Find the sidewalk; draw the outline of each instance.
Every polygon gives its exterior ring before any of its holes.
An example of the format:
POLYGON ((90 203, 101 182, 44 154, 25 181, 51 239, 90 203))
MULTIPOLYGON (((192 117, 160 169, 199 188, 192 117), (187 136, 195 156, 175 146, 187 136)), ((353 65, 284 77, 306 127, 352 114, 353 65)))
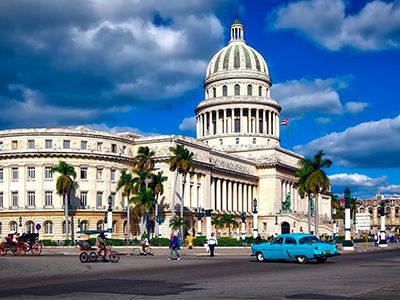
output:
MULTIPOLYGON (((389 244, 386 248, 374 246, 374 243, 369 243, 367 250, 365 243, 355 243, 354 246, 354 250, 342 250, 342 245, 338 245, 338 248, 341 254, 354 253, 376 252, 396 249, 400 249, 400 243, 389 244)), ((73 246, 69 246, 65 247, 61 246, 45 246, 43 248, 42 255, 79 255, 80 252, 78 247, 73 246)), ((215 255, 224 256, 250 256, 251 252, 250 247, 216 247, 215 255)), ((207 256, 209 253, 206 252, 204 247, 199 246, 191 249, 182 248, 179 252, 181 256, 207 256)), ((112 248, 120 253, 120 255, 130 255, 134 246, 123 246, 117 247, 117 246, 112 248)), ((155 251, 157 256, 162 255, 168 256, 169 251, 168 247, 161 247, 151 246, 155 251)))

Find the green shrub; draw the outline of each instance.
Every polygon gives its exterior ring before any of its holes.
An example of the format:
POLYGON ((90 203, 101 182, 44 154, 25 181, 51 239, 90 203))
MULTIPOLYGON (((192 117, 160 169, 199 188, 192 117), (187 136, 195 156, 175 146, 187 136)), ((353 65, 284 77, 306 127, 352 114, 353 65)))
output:
POLYGON ((60 245, 63 246, 72 246, 73 245, 73 241, 71 240, 63 240, 62 244, 60 245))
POLYGON ((194 238, 193 243, 194 246, 204 246, 205 240, 206 240, 206 236, 196 236, 198 237, 194 238))
POLYGON ((170 242, 170 239, 166 238, 156 238, 158 237, 151 239, 150 244, 150 245, 155 246, 169 246, 170 242))
POLYGON ((44 247, 45 246, 58 246, 58 245, 55 241, 48 239, 43 239, 45 240, 41 240, 41 241, 44 247))
POLYGON ((226 237, 222 237, 218 239, 218 245, 221 246, 236 246, 240 243, 237 239, 233 238, 226 237))

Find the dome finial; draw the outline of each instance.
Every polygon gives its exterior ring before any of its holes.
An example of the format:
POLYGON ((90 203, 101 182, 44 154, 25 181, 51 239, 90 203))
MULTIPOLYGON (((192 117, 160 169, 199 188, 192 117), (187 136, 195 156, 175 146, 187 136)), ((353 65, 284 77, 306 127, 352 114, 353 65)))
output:
POLYGON ((241 21, 238 20, 238 11, 236 7, 236 18, 231 25, 231 37, 230 41, 244 41, 244 36, 243 31, 244 27, 241 21))

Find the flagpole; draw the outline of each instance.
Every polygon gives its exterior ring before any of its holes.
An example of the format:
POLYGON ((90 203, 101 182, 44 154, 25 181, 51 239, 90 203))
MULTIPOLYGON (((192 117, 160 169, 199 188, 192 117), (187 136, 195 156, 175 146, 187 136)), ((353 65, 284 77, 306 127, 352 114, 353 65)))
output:
POLYGON ((290 126, 288 122, 287 131, 287 149, 290 150, 289 137, 289 126, 290 126))

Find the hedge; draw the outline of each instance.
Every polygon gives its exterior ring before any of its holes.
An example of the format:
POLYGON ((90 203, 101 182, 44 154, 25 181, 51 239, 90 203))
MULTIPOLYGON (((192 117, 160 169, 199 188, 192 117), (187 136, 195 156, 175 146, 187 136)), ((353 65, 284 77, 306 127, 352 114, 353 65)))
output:
POLYGON ((151 239, 150 241, 150 245, 155 246, 169 246, 170 242, 170 239, 166 238, 156 238, 158 237, 151 239))

